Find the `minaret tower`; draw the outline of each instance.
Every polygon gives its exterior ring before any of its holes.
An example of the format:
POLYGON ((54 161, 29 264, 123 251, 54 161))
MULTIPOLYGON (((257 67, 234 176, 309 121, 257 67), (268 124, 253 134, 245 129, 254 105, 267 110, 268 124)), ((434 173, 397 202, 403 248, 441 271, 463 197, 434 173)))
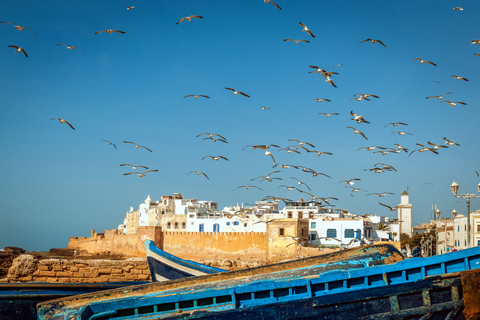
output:
POLYGON ((403 232, 411 237, 412 237, 413 234, 412 229, 412 206, 409 202, 409 194, 405 190, 401 195, 401 202, 397 207, 398 216, 400 227, 400 236, 403 232))

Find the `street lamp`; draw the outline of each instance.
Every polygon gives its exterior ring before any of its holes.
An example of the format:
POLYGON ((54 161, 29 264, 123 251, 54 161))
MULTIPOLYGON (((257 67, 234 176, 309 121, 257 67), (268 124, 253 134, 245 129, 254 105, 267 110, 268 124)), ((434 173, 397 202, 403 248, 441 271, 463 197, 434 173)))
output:
MULTIPOLYGON (((466 198, 467 200, 467 237, 468 249, 471 245, 470 236, 470 199, 473 198, 480 198, 480 196, 474 195, 476 194, 462 194, 459 196, 457 196, 459 185, 454 181, 450 187, 451 187, 452 192, 456 198, 466 198)), ((477 186, 477 189, 480 194, 480 182, 477 186)))
POLYGON ((453 223, 453 234, 454 246, 454 250, 456 245, 455 232, 455 218, 457 214, 457 211, 455 209, 452 211, 453 223))
MULTIPOLYGON (((436 244, 435 242, 436 246, 436 255, 438 252, 438 234, 439 226, 440 225, 436 224, 436 244)), ((438 208, 435 212, 436 220, 440 220, 439 219, 441 212, 438 208)))

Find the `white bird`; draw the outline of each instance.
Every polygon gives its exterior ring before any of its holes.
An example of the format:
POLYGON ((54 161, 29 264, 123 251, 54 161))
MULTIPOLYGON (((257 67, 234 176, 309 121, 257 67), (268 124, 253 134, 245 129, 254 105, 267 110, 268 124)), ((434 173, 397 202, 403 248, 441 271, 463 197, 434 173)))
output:
POLYGON ((74 131, 75 129, 67 120, 59 118, 53 118, 50 120, 59 120, 60 123, 65 123, 70 126, 74 131))
POLYGON ((299 186, 304 185, 311 191, 311 188, 305 183, 294 177, 289 177, 292 179, 296 180, 298 182, 299 186))
POLYGON ((315 37, 309 28, 301 22, 299 22, 299 25, 303 27, 302 33, 304 31, 308 33, 311 36, 315 38, 315 37))
POLYGON ((13 24, 16 29, 20 31, 22 31, 26 29, 32 32, 36 35, 38 36, 34 31, 29 28, 21 26, 11 22, 4 21, 0 21, 0 23, 4 23, 13 24))
POLYGON ((451 146, 460 146, 459 144, 450 140, 445 137, 444 136, 443 140, 447 140, 445 142, 445 144, 447 144, 451 146))
POLYGON ((441 103, 445 102, 449 104, 451 106, 456 106, 456 104, 459 104, 466 105, 468 104, 463 102, 457 101, 452 101, 454 102, 447 100, 442 101, 441 103))
POLYGON ((77 46, 73 46, 66 44, 57 44, 57 46, 66 46, 66 48, 72 50, 76 48, 80 49, 82 51, 84 50, 82 49, 81 48, 77 46))
POLYGON ((282 40, 285 41, 294 41, 295 44, 299 44, 297 43, 302 42, 309 43, 309 41, 307 40, 302 40, 286 39, 282 40))
POLYGON ((131 166, 133 170, 136 170, 138 168, 143 168, 147 170, 149 169, 148 167, 140 165, 124 164, 120 164, 120 166, 131 166))
POLYGON ((136 7, 134 6, 126 6, 126 9, 129 10, 133 9, 136 7))
POLYGON ((268 107, 262 106, 262 110, 267 110, 271 108, 268 107))
POLYGON ((320 98, 315 98, 311 100, 314 101, 312 100, 316 101, 317 103, 320 102, 324 101, 331 102, 331 100, 323 98, 319 99, 320 98))
POLYGON ((206 134, 211 138, 215 138, 213 137, 217 136, 222 139, 226 141, 227 139, 224 137, 218 134, 214 133, 210 133, 206 132, 207 133, 202 133, 196 136, 197 137, 199 137, 206 134))
POLYGON ((245 188, 247 190, 251 188, 256 188, 262 191, 263 191, 262 189, 256 186, 240 186, 232 190, 233 191, 240 188, 245 188))
POLYGON ((400 135, 406 135, 404 134, 412 135, 412 134, 407 132, 401 131, 395 131, 390 134, 397 133, 400 135))
POLYGON ((195 173, 197 175, 202 175, 206 177, 208 179, 209 179, 207 175, 203 172, 194 171, 190 171, 187 175, 192 174, 190 173, 195 173))
POLYGON ((194 99, 198 99, 198 97, 202 97, 209 98, 211 97, 204 95, 187 95, 183 98, 192 97, 194 97, 194 99))
POLYGON ((344 182, 347 184, 352 185, 354 185, 354 182, 352 181, 358 181, 362 179, 356 178, 352 178, 354 179, 344 180, 339 181, 339 183, 344 182))
POLYGON ((109 143, 107 144, 112 145, 116 148, 114 149, 117 149, 116 145, 113 143, 107 140, 103 140, 103 141, 109 143))
POLYGON ((475 40, 471 40, 471 44, 473 45, 474 44, 480 45, 480 39, 473 39, 475 40))
POLYGON ((15 52, 22 52, 28 59, 28 56, 24 49, 24 48, 14 45, 10 45, 7 47, 11 47, 16 49, 15 52))
POLYGON ((233 94, 236 95, 240 94, 250 98, 250 96, 242 92, 236 91, 235 89, 226 87, 225 89, 233 91, 233 94))
POLYGON ((385 127, 389 125, 395 126, 402 125, 403 125, 407 126, 408 124, 401 122, 396 122, 394 123, 389 123, 384 126, 385 127))
POLYGON ((469 80, 463 77, 456 75, 452 75, 450 76, 455 78, 455 80, 460 80, 469 81, 469 80))
POLYGON ((350 115, 354 118, 350 119, 353 120, 357 122, 358 124, 363 122, 366 123, 371 123, 367 121, 363 118, 363 116, 362 115, 358 115, 352 111, 351 110, 350 115))
POLYGON ((104 30, 99 31, 94 33, 97 34, 104 32, 108 32, 106 33, 110 34, 113 32, 114 32, 122 34, 126 34, 125 33, 124 31, 120 31, 115 29, 106 29, 104 30))
POLYGON ((138 150, 140 148, 145 148, 147 150, 151 152, 154 152, 148 148, 144 146, 138 145, 136 143, 128 141, 124 141, 122 142, 127 143, 134 144, 138 150))
POLYGON ((353 129, 355 134, 359 134, 364 138, 367 140, 369 139, 363 134, 364 133, 360 131, 353 127, 348 126, 347 128, 349 128, 353 129))
POLYGON ((386 46, 382 41, 373 39, 366 39, 360 42, 361 43, 368 41, 371 41, 373 45, 374 44, 377 42, 384 46, 385 48, 386 46))
POLYGON ((122 174, 125 175, 136 174, 140 177, 144 177, 147 172, 156 172, 159 170, 149 170, 147 171, 146 171, 142 173, 137 172, 133 172, 122 174))
POLYGON ((463 8, 459 7, 454 7, 453 10, 462 11, 463 11, 463 8))
POLYGON ((218 161, 219 159, 223 159, 229 161, 226 157, 220 156, 214 156, 206 155, 208 156, 204 156, 201 160, 202 160, 208 157, 211 158, 213 159, 211 160, 218 161))
POLYGON ((324 116, 329 117, 333 115, 339 115, 339 113, 319 113, 319 115, 326 115, 324 116))
POLYGON ((277 7, 278 9, 282 10, 280 6, 274 2, 270 0, 264 0, 265 5, 266 4, 270 2, 271 3, 277 7))
MULTIPOLYGON (((310 147, 314 148, 316 147, 312 144, 308 142, 303 142, 296 139, 289 139, 289 141, 294 141, 298 142, 299 146, 302 146, 306 144, 307 145, 312 146, 310 147)), ((297 147, 296 147, 297 149, 299 148, 297 147)))
POLYGON ((426 97, 426 99, 435 98, 439 99, 437 100, 442 100, 444 95, 451 94, 453 93, 451 92, 447 92, 449 93, 445 93, 439 96, 430 96, 426 97))
POLYGON ((385 207, 389 208, 390 211, 394 211, 396 210, 398 206, 393 207, 383 204, 379 202, 379 204, 385 207))
POLYGON ((419 60, 421 64, 427 63, 433 65, 433 66, 437 66, 436 64, 428 60, 424 60, 419 58, 415 58, 412 60, 419 60))
POLYGON ((190 16, 184 17, 179 20, 176 24, 177 25, 184 20, 186 20, 190 22, 192 21, 192 18, 202 19, 203 18, 202 16, 192 15, 190 16))

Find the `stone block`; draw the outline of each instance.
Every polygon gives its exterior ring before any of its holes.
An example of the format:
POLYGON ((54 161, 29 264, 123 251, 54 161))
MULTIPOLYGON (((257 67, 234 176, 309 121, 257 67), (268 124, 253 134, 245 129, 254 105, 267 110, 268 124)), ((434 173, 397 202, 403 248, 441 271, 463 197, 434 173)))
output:
POLYGON ((144 269, 149 269, 148 264, 147 265, 143 264, 138 264, 140 265, 137 265, 136 264, 135 269, 146 270, 144 269))
POLYGON ((91 271, 89 272, 85 272, 84 275, 85 278, 96 278, 98 277, 98 273, 95 271, 91 271))
POLYGON ((85 273, 83 272, 73 272, 73 277, 76 278, 83 278, 85 277, 85 273))
POLYGON ((139 276, 138 274, 137 279, 141 281, 145 281, 150 280, 150 275, 146 275, 142 274, 140 275, 139 276))
POLYGON ((137 281, 138 279, 137 275, 131 274, 126 274, 125 277, 125 281, 137 281))
POLYGON ((122 269, 127 272, 129 272, 133 267, 134 266, 128 265, 122 268, 122 269))
POLYGON ((58 279, 55 277, 47 277, 47 282, 54 283, 58 282, 58 279))
POLYGON ((61 265, 55 265, 52 267, 52 271, 58 271, 56 272, 60 271, 63 271, 64 269, 65 268, 61 265))
POLYGON ((82 272, 86 273, 91 272, 91 268, 84 268, 82 267, 81 269, 80 267, 78 271, 81 272, 82 272))
POLYGON ((47 277, 33 277, 33 281, 40 282, 47 282, 47 277))
POLYGON ((40 264, 37 268, 37 270, 42 271, 48 271, 50 270, 49 266, 41 265, 40 264))
POLYGON ((150 270, 142 270, 142 274, 150 275, 150 273, 151 275, 150 270))
POLYGON ((132 274, 142 274, 143 272, 143 270, 132 269, 130 272, 132 274))
POLYGON ((59 277, 58 280, 59 283, 71 283, 72 281, 72 279, 67 277, 59 277))
POLYGON ((63 271, 59 271, 61 272, 56 272, 56 277, 69 277, 69 278, 73 276, 73 272, 63 271))
POLYGON ((39 276, 44 277, 55 277, 55 272, 53 271, 40 271, 40 272, 39 276))
POLYGON ((100 268, 97 270, 99 275, 107 275, 111 274, 111 269, 109 268, 100 268))
POLYGON ((122 274, 123 272, 123 270, 121 269, 116 268, 112 268, 111 271, 112 276, 114 274, 122 274))

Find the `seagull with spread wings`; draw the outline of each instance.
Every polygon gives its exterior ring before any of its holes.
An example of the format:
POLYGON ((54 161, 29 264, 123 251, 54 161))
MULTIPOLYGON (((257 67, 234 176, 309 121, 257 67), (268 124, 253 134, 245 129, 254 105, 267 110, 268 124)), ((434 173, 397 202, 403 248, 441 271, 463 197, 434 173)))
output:
POLYGON ((147 170, 149 171, 145 171, 142 173, 136 172, 132 172, 123 174, 123 175, 127 175, 136 174, 140 177, 144 177, 146 173, 151 172, 156 172, 159 170, 147 170))
POLYGON ((306 40, 301 40, 303 39, 298 40, 290 39, 285 39, 282 41, 292 41, 296 44, 300 43, 298 42, 310 43, 310 41, 306 40))
POLYGON ((360 42, 361 43, 368 41, 372 42, 372 44, 378 43, 377 42, 385 47, 387 46, 383 43, 383 42, 379 40, 372 39, 368 38, 370 39, 366 39, 360 42))
POLYGON ((11 47, 16 49, 15 52, 22 52, 28 59, 28 56, 24 49, 24 48, 14 45, 10 45, 7 47, 11 47))
POLYGON ((456 106, 456 104, 467 105, 467 103, 458 101, 453 101, 445 100, 441 102, 441 103, 445 102, 449 104, 451 106, 456 106))
POLYGON ((206 158, 211 158, 212 160, 217 161, 220 159, 225 159, 223 160, 229 161, 226 157, 220 156, 216 156, 206 155, 208 156, 204 156, 201 160, 205 159, 206 158))
POLYGON ((67 120, 59 118, 53 118, 50 120, 59 120, 60 123, 65 123, 69 126, 74 130, 76 129, 67 121, 67 120))
POLYGON ((137 149, 141 148, 145 148, 147 150, 151 152, 154 152, 148 148, 144 146, 139 145, 133 142, 127 141, 122 141, 125 143, 134 144, 137 149))
POLYGON ((202 19, 204 17, 195 15, 189 15, 191 16, 187 16, 180 19, 176 24, 177 25, 183 21, 184 20, 186 20, 190 22, 192 21, 192 18, 202 19))
POLYGON ((116 145, 113 143, 107 140, 102 140, 102 141, 106 142, 110 145, 112 145, 116 148, 114 149, 117 149, 116 145))
POLYGON ((304 31, 308 33, 311 36, 315 38, 315 37, 309 28, 301 22, 299 22, 299 25, 303 27, 302 33, 303 31, 304 33, 304 31))
POLYGON ((187 95, 183 98, 192 97, 194 97, 194 99, 198 99, 198 97, 210 98, 209 96, 203 95, 187 95))
POLYGON ((439 96, 430 96, 426 97, 426 99, 437 98, 438 100, 442 100, 444 95, 451 94, 454 92, 447 92, 449 93, 445 93, 439 96))
POLYGON ((407 126, 408 124, 401 122, 396 122, 392 123, 389 123, 384 126, 385 127, 387 127, 389 125, 396 126, 400 125, 404 125, 407 126))
POLYGON ((266 4, 271 3, 277 7, 278 9, 282 10, 280 6, 274 2, 270 0, 264 0, 265 5, 266 4))
POLYGON ((82 51, 84 50, 77 46, 74 46, 66 44, 55 44, 58 46, 64 46, 68 49, 72 50, 76 48, 80 49, 82 51))
POLYGON ((469 81, 469 80, 463 77, 456 75, 452 75, 450 76, 455 78, 455 80, 460 80, 469 81))
POLYGON ((360 131, 353 127, 348 126, 347 128, 353 129, 355 134, 359 134, 364 138, 367 140, 369 139, 364 135, 364 133, 360 131))
POLYGON ((249 190, 251 188, 256 188, 262 191, 264 190, 256 186, 240 186, 232 190, 233 191, 240 188, 246 188, 244 189, 249 190))
POLYGON ((424 60, 419 58, 415 58, 412 60, 419 60, 421 64, 427 63, 433 65, 433 66, 437 66, 436 64, 428 60, 424 60))
POLYGON ((120 33, 121 34, 125 34, 125 32, 124 31, 120 31, 115 29, 106 29, 102 30, 94 33, 97 34, 104 32, 107 32, 109 35, 113 33, 112 32, 120 33))
POLYGON ((327 116, 327 118, 332 116, 333 115, 339 115, 339 113, 325 113, 321 112, 323 113, 319 113, 319 115, 325 115, 326 118, 327 116))
POLYGON ((359 124, 363 122, 364 123, 371 123, 367 121, 363 118, 363 115, 358 115, 352 111, 351 110, 350 115, 354 118, 350 119, 353 120, 357 122, 359 124))
POLYGON ((309 190, 311 191, 311 188, 305 183, 294 177, 289 177, 292 179, 296 180, 298 182, 299 186, 305 185, 308 189, 309 190))
POLYGON ((38 36, 32 29, 18 25, 14 23, 5 21, 0 21, 0 23, 2 23, 13 24, 16 29, 20 31, 26 30, 25 29, 30 31, 36 35, 38 36))
POLYGON ((379 204, 385 207, 389 208, 390 211, 394 211, 397 210, 398 206, 393 207, 383 204, 379 202, 379 204))
POLYGON ((233 88, 225 87, 225 89, 233 91, 233 94, 236 95, 240 94, 242 95, 250 98, 251 97, 243 92, 237 91, 234 89, 233 88))
POLYGON ((190 171, 187 175, 187 176, 191 174, 191 173, 195 173, 197 175, 202 175, 206 177, 208 179, 209 179, 207 175, 203 172, 194 171, 190 171))
POLYGON ((133 170, 136 170, 138 168, 143 168, 147 170, 149 169, 148 167, 140 165, 124 164, 120 164, 120 166, 131 166, 133 170))

